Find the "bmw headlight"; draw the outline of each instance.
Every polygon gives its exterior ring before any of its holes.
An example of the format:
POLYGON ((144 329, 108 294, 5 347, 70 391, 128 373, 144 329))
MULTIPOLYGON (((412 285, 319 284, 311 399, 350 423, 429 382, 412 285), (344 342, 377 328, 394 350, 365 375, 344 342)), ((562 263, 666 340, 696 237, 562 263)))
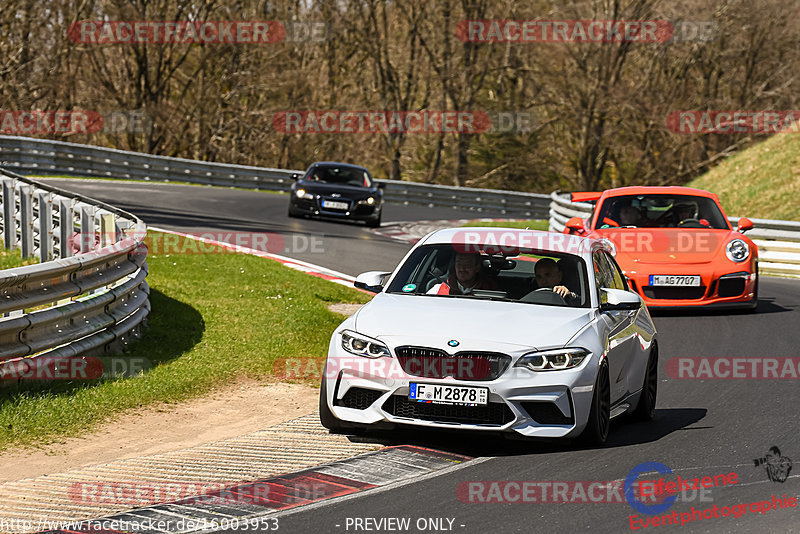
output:
POLYGON ((726 247, 726 256, 732 261, 739 263, 748 259, 750 253, 748 244, 740 239, 734 239, 728 243, 726 247))
POLYGON ((591 354, 588 350, 581 348, 566 348, 534 352, 523 355, 516 363, 514 367, 523 367, 533 371, 546 371, 570 369, 579 366, 585 358, 591 354))
POLYGON ((313 193, 308 192, 301 188, 296 190, 295 193, 298 198, 311 199, 315 198, 314 197, 313 193))
POLYGON ((345 330, 341 332, 342 340, 342 348, 347 351, 353 354, 369 358, 376 358, 384 356, 391 356, 387 346, 379 341, 349 330, 345 330))
POLYGON ((372 197, 372 196, 365 199, 358 201, 358 204, 365 205, 373 205, 377 202, 376 201, 375 197, 372 197))

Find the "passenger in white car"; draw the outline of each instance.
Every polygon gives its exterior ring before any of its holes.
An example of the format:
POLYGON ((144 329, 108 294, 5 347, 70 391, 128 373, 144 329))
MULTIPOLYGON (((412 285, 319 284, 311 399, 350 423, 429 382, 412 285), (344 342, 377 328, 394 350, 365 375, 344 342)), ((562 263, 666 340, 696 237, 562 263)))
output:
POLYGON ((562 283, 563 277, 563 273, 559 265, 553 259, 547 258, 542 258, 537 261, 534 268, 535 280, 539 289, 550 288, 555 293, 562 297, 570 305, 574 305, 578 300, 578 296, 564 285, 562 283))

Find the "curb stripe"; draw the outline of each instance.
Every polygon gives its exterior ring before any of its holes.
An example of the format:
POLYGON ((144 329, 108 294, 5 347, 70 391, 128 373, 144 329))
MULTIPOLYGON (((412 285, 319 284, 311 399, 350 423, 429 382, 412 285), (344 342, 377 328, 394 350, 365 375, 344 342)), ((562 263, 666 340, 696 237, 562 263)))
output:
MULTIPOLYGON (((168 522, 174 529, 165 531, 143 528, 136 530, 91 530, 95 534, 183 533, 209 531, 210 522, 236 518, 243 520, 259 518, 321 502, 344 497, 377 488, 432 475, 437 471, 472 461, 472 457, 410 445, 388 447, 351 458, 296 472, 238 485, 174 502, 160 504, 94 520, 90 523, 124 526, 120 522, 168 522), (195 522, 191 529, 177 530, 181 520, 186 527, 188 522, 195 522)), ((49 531, 40 534, 68 534, 91 531, 87 528, 49 531)))

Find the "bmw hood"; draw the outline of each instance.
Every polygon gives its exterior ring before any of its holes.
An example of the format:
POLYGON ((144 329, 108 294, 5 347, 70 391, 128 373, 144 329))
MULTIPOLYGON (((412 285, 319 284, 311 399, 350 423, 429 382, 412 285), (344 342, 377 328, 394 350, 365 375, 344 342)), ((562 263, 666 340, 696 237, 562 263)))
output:
POLYGON ((427 295, 403 295, 380 293, 355 315, 355 329, 362 334, 376 338, 393 346, 409 344, 438 348, 451 352, 462 350, 491 350, 508 351, 547 348, 563 346, 592 319, 593 311, 587 308, 573 308, 522 303, 427 295))

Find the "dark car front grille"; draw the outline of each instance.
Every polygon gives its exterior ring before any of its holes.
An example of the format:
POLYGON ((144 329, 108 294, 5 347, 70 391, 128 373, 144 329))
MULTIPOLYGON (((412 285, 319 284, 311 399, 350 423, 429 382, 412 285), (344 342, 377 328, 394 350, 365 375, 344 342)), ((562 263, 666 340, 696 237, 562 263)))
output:
POLYGON ((334 401, 337 406, 339 406, 361 410, 369 408, 384 392, 365 388, 351 387, 342 398, 334 401))
POLYGON ((466 406, 426 403, 411 401, 406 396, 393 395, 383 405, 383 410, 394 416, 436 422, 474 424, 501 426, 514 420, 514 414, 505 403, 491 403, 481 406, 466 406))
POLYGON ((491 352, 465 351, 451 355, 441 350, 433 348, 404 346, 394 350, 404 371, 409 375, 427 378, 443 378, 449 376, 459 380, 487 381, 496 379, 505 371, 511 361, 511 357, 505 354, 491 352))
POLYGON ((651 286, 643 286, 643 291, 646 297, 651 299, 672 300, 685 300, 702 299, 706 291, 706 286, 692 287, 673 287, 651 286))

